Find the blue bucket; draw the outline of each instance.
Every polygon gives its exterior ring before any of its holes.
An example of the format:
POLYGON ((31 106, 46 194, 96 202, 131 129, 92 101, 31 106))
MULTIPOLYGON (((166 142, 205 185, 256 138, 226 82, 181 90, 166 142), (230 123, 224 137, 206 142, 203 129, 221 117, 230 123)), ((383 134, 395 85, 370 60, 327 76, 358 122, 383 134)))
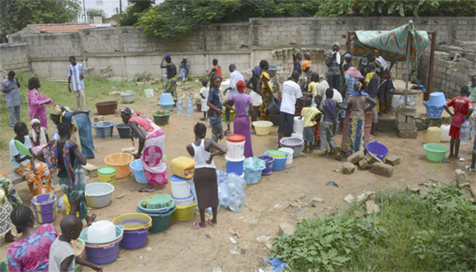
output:
POLYGON ((98 137, 103 138, 112 137, 113 135, 113 129, 115 125, 115 122, 103 121, 105 122, 102 122, 94 123, 93 126, 95 130, 97 138, 98 137))
POLYGON ((229 173, 234 173, 239 176, 240 176, 243 174, 243 170, 244 156, 243 158, 239 160, 233 159, 226 157, 226 172, 229 173))
POLYGON ((443 92, 434 92, 430 94, 430 96, 428 102, 429 105, 437 107, 441 107, 445 105, 446 104, 446 100, 445 96, 443 92))
POLYGON ((132 171, 133 172, 135 181, 140 184, 148 184, 147 179, 146 179, 142 164, 140 159, 136 159, 129 164, 129 166, 132 171))
POLYGON ((273 166, 274 158, 270 156, 263 155, 261 156, 257 157, 265 162, 266 166, 264 170, 262 171, 262 175, 265 176, 269 175, 273 172, 272 171, 273 166))
POLYGON ((444 108, 443 106, 434 106, 429 104, 427 100, 424 104, 426 108, 426 111, 427 117, 434 118, 440 118, 443 112, 444 108))
MULTIPOLYGON (((274 158, 274 160, 272 170, 275 171, 281 171, 285 169, 286 162, 288 158, 291 155, 287 152, 285 152, 286 154, 284 158, 274 158)), ((269 156, 269 152, 267 150, 264 154, 265 156, 269 156)))

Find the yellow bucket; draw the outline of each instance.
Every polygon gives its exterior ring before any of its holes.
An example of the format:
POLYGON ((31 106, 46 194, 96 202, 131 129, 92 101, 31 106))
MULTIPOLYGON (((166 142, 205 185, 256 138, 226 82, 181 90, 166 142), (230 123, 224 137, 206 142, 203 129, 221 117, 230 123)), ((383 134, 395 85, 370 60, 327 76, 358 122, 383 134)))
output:
POLYGON ((108 166, 104 167, 102 167, 98 169, 98 176, 99 182, 106 182, 114 186, 115 186, 116 174, 116 168, 108 166))
POLYGON ((175 213, 172 214, 173 219, 177 220, 178 221, 187 221, 193 219, 194 215, 195 215, 195 211, 197 203, 198 202, 194 202, 194 203, 188 205, 182 206, 176 206, 176 210, 175 213))

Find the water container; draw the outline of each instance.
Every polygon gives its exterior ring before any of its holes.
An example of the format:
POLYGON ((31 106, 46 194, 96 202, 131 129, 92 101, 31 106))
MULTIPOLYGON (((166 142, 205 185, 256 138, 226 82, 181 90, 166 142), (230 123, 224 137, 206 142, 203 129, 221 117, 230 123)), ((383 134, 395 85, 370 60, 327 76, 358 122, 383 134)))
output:
POLYGON ((88 241, 94 243, 105 243, 109 241, 113 241, 115 239, 116 235, 116 228, 114 224, 112 222, 104 220, 99 220, 101 221, 93 222, 91 226, 87 228, 87 233, 88 241))
POLYGON ((301 135, 303 134, 304 124, 304 119, 299 117, 294 117, 293 129, 294 133, 299 134, 297 135, 301 135))
POLYGON ((166 85, 168 80, 167 77, 167 73, 168 72, 164 71, 163 76, 163 80, 164 88, 166 85))
POLYGON ((244 204, 244 198, 242 198, 238 195, 234 193, 232 193, 231 196, 231 201, 229 206, 228 206, 230 210, 231 210, 238 213, 242 211, 244 204))
POLYGON ((178 98, 176 104, 176 113, 183 113, 184 108, 183 105, 182 98, 178 98))
POLYGON ((426 143, 440 143, 441 141, 441 128, 437 127, 429 127, 427 130, 426 139, 426 143))
POLYGON ((452 139, 451 138, 449 135, 450 125, 448 124, 443 124, 440 126, 441 132, 441 141, 444 142, 448 142, 452 139))
POLYGON ((191 97, 192 96, 188 96, 187 104, 186 107, 187 117, 193 117, 193 103, 191 97))
POLYGON ((228 184, 232 184, 236 185, 239 190, 244 190, 244 189, 246 186, 246 182, 243 178, 239 176, 234 173, 231 173, 227 175, 227 178, 228 184))
POLYGON ((231 198, 230 200, 230 195, 226 184, 225 183, 221 183, 218 187, 218 196, 220 204, 220 205, 224 206, 228 206, 230 204, 231 198))
POLYGON ((399 95, 393 95, 392 98, 391 104, 393 109, 397 109, 398 107, 404 103, 404 99, 403 96, 399 95))
POLYGON ((460 131, 460 139, 462 144, 468 144, 470 140, 471 136, 471 125, 469 121, 470 120, 465 119, 465 120, 461 126, 460 131))

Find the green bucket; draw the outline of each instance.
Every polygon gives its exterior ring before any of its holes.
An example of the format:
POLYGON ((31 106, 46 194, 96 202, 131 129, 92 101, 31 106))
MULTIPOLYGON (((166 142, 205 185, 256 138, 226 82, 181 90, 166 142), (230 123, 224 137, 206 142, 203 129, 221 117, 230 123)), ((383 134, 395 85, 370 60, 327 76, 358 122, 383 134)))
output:
POLYGON ((0 264, 0 272, 5 272, 3 271, 7 272, 9 271, 8 268, 8 264, 7 259, 5 259, 1 261, 0 264))
POLYGON ((168 124, 170 115, 171 115, 171 112, 167 110, 160 110, 153 113, 153 115, 155 124, 160 125, 158 126, 163 126, 168 124))
MULTIPOLYGON (((145 213, 150 216, 151 216, 152 220, 152 226, 149 230, 149 232, 153 233, 157 233, 162 232, 168 229, 170 225, 172 217, 172 214, 176 211, 176 207, 174 206, 168 213, 160 214, 155 214, 145 213)), ((138 208, 136 212, 142 213, 138 208)))
POLYGON ((447 151, 448 152, 449 151, 447 146, 442 144, 430 143, 428 143, 423 145, 424 149, 426 150, 426 154, 428 161, 435 162, 442 162, 444 159, 447 151))

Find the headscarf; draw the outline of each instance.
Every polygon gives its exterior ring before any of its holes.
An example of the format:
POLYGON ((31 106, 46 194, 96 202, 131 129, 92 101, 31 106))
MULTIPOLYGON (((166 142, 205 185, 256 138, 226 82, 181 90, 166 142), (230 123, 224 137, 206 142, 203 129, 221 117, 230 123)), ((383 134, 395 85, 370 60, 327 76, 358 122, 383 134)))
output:
POLYGON ((131 108, 127 107, 123 109, 122 108, 121 113, 123 113, 127 115, 132 117, 132 116, 136 115, 134 111, 131 108))
POLYGON ((41 124, 40 120, 36 118, 35 118, 31 120, 31 124, 32 128, 35 124, 41 124))
POLYGON ((32 128, 29 133, 29 136, 32 138, 33 142, 36 142, 39 136, 40 141, 39 145, 45 145, 47 144, 46 140, 46 136, 45 129, 42 127, 40 127, 40 135, 38 135, 36 131, 33 127, 36 124, 41 124, 40 120, 35 118, 32 121, 31 119, 31 124, 32 128))
POLYGON ((308 60, 304 60, 306 61, 303 61, 302 66, 302 70, 305 70, 306 68, 310 68, 311 64, 312 63, 308 60))
POLYGON ((334 42, 332 46, 336 46, 340 48, 340 46, 339 42, 334 42))
POLYGON ((246 85, 244 81, 240 80, 236 83, 236 87, 239 92, 242 93, 245 91, 246 87, 246 85))
POLYGON ((349 67, 344 73, 344 74, 348 74, 353 77, 359 80, 362 79, 364 79, 364 77, 360 72, 358 69, 353 66, 349 67))

